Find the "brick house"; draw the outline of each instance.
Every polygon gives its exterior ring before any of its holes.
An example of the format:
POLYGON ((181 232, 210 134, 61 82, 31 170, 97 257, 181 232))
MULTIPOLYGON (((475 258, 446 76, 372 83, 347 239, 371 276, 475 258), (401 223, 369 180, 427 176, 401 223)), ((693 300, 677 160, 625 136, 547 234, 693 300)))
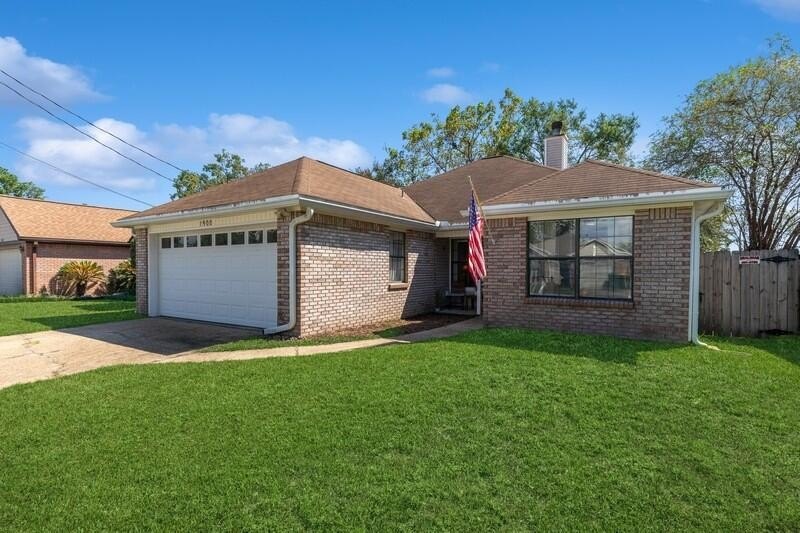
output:
POLYGON ((567 168, 567 138, 556 133, 545 141, 546 166, 504 156, 483 159, 402 189, 379 183, 328 164, 304 157, 269 169, 264 172, 120 219, 115 226, 134 229, 137 240, 137 303, 141 313, 262 327, 266 333, 285 331, 306 336, 423 313, 450 306, 480 314, 489 326, 507 325, 680 341, 696 339, 699 221, 718 212, 730 193, 708 184, 592 160, 567 168), (488 231, 484 239, 488 276, 479 287, 466 275, 467 227, 465 212, 470 196, 470 179, 483 204, 488 231))
MULTIPOLYGON (((56 276, 62 265, 74 260, 91 260, 97 262, 106 272, 130 257, 130 243, 132 235, 130 230, 112 227, 111 223, 122 216, 130 215, 135 212, 109 208, 13 197, 0 195, 0 295, 34 295, 44 291, 51 294, 58 294, 60 288, 56 276)), ((95 286, 90 292, 97 293, 103 291, 103 286, 95 286)))

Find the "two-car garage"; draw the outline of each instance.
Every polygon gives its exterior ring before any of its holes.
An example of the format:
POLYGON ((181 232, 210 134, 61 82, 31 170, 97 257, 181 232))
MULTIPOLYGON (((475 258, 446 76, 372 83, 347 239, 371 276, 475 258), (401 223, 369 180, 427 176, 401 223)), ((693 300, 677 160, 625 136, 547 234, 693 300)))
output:
POLYGON ((277 231, 267 226, 251 226, 220 229, 174 232, 155 235, 149 244, 157 250, 156 254, 151 253, 151 278, 155 278, 155 286, 151 285, 151 294, 155 293, 156 310, 151 307, 151 314, 263 328, 275 326, 277 321, 277 231))

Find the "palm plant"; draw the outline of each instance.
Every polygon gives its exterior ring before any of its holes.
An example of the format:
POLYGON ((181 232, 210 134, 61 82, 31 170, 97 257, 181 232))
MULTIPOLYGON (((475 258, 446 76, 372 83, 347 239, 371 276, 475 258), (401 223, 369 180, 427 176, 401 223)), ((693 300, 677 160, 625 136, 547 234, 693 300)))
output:
POLYGON ((60 269, 58 273, 58 277, 63 283, 64 293, 69 294, 74 293, 77 297, 85 296, 87 289, 105 281, 105 276, 102 267, 94 261, 83 260, 65 263, 60 269))

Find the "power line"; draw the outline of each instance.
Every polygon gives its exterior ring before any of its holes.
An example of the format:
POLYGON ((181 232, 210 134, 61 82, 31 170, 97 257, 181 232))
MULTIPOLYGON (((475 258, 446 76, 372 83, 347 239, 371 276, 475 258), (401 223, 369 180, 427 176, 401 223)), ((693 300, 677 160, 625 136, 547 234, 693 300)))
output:
POLYGON ((54 118, 65 124, 77 132, 87 137, 137 165, 155 174, 174 184, 174 180, 155 170, 124 154, 93 136, 80 129, 52 112, 37 102, 29 98, 0 79, 0 84, 12 91, 25 100, 39 108, 54 118))
POLYGON ((66 175, 78 180, 133 201, 140 203, 149 207, 153 207, 153 204, 143 201, 105 186, 92 181, 60 168, 23 151, 12 146, 0 140, 0 145, 19 154, 38 162, 66 175))
POLYGON ((111 136, 124 144, 141 152, 179 171, 183 171, 183 169, 155 155, 148 151, 125 140, 113 133, 101 127, 84 117, 76 113, 55 101, 46 95, 26 84, 6 71, 0 68, 0 72, 20 85, 48 101, 59 108, 75 117, 98 130, 111 136))

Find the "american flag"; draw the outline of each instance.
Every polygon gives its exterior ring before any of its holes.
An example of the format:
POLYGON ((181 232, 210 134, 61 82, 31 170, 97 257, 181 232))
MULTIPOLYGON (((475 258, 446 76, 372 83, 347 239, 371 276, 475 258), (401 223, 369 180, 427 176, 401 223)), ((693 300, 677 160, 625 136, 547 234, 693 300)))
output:
POLYGON ((469 210, 469 230, 468 253, 468 270, 472 278, 476 284, 481 280, 486 277, 486 270, 482 239, 484 226, 484 222, 479 212, 474 191, 471 195, 469 210))

